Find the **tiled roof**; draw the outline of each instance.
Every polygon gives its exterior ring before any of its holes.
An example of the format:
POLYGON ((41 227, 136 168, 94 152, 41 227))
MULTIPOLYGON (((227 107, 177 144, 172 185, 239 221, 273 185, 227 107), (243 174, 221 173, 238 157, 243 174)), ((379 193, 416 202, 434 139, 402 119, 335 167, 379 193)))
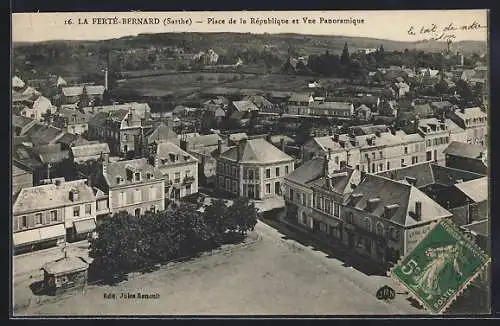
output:
POLYGON ((466 181, 475 180, 484 177, 484 175, 468 171, 452 168, 442 166, 434 164, 431 165, 435 183, 446 186, 455 184, 461 180, 465 182, 466 181))
POLYGON ((311 95, 308 93, 292 93, 288 100, 288 101, 293 102, 309 102, 311 98, 311 95))
POLYGON ((33 152, 32 148, 25 146, 21 144, 13 144, 12 154, 12 158, 16 161, 32 170, 43 166, 37 153, 33 152))
POLYGON ((15 88, 23 88, 25 85, 24 81, 21 80, 18 76, 14 76, 13 78, 12 76, 12 87, 15 88))
POLYGON ((457 133, 465 132, 464 131, 464 129, 459 126, 453 121, 450 119, 445 119, 445 121, 444 122, 447 127, 447 128, 452 134, 457 133))
POLYGON ((45 145, 55 141, 64 134, 61 129, 39 123, 37 123, 26 132, 26 136, 30 139, 34 146, 45 145))
POLYGON ((407 183, 399 182, 371 174, 367 174, 365 178, 356 188, 354 193, 363 195, 357 202, 352 202, 352 194, 345 200, 345 204, 362 211, 367 211, 367 214, 376 216, 379 218, 388 219, 397 224, 407 227, 440 219, 453 216, 452 214, 435 202, 421 191, 415 187, 407 183), (421 218, 419 222, 414 216, 416 200, 421 202, 421 218), (398 206, 387 218, 384 213, 384 207, 390 205, 398 204, 398 206), (368 212, 368 201, 377 197, 380 201, 368 212))
POLYGON ((478 145, 459 142, 453 141, 449 145, 443 152, 446 154, 463 157, 467 158, 476 159, 480 158, 480 157, 484 151, 482 147, 478 145))
POLYGON ((272 144, 261 138, 249 139, 240 141, 239 145, 233 147, 222 153, 220 157, 231 160, 237 161, 237 146, 239 146, 241 155, 239 162, 243 163, 247 162, 260 163, 264 164, 269 163, 285 161, 293 161, 293 158, 279 150, 272 144))
POLYGON ((301 165, 295 169, 287 176, 285 176, 285 179, 304 186, 308 183, 321 177, 324 173, 323 167, 324 161, 324 157, 316 157, 312 159, 305 162, 301 165))
POLYGON ((35 121, 36 120, 27 117, 16 115, 12 115, 12 125, 16 127, 20 127, 22 128, 35 121))
POLYGON ((429 114, 433 112, 429 104, 418 104, 413 107, 415 113, 419 114, 424 116, 429 114))
POLYGON ((178 138, 178 135, 166 124, 162 121, 163 122, 160 122, 156 128, 152 129, 148 136, 148 141, 151 142, 158 142, 162 141, 173 140, 178 138))
POLYGON ((201 135, 187 138, 187 142, 189 143, 189 147, 198 147, 203 146, 201 147, 209 146, 218 145, 218 141, 223 139, 217 134, 210 134, 206 135, 201 135))
POLYGON ((487 114, 480 109, 482 108, 477 107, 473 107, 471 108, 466 108, 464 109, 464 113, 462 113, 460 109, 456 109, 453 113, 463 120, 467 119, 476 118, 482 117, 480 118, 486 118, 487 114))
POLYGON ((91 85, 86 85, 86 86, 64 87, 62 89, 63 95, 69 97, 76 96, 80 96, 83 92, 84 87, 85 87, 87 94, 92 95, 103 95, 103 94, 105 90, 104 86, 100 85, 90 86, 91 85))
POLYGON ((483 202, 488 200, 488 177, 479 178, 474 180, 465 181, 454 185, 457 188, 473 201, 477 203, 483 202))
POLYGON ((31 211, 40 211, 75 204, 70 198, 70 191, 74 190, 78 191, 78 203, 95 201, 95 197, 91 187, 86 184, 86 179, 70 181, 63 182, 59 185, 53 184, 43 185, 34 187, 24 188, 21 190, 13 206, 13 214, 20 214, 31 211))
MULTIPOLYGON (((366 135, 373 134, 376 132, 381 132, 381 133, 390 131, 389 130, 389 128, 385 125, 364 125, 360 126, 353 126, 348 129, 353 132, 354 132, 355 135, 366 135)), ((370 109, 366 107, 365 105, 366 109, 370 109)))
POLYGON ((234 107, 237 111, 242 112, 258 110, 257 106, 253 103, 250 101, 233 101, 232 103, 234 107))
MULTIPOLYGON (((347 193, 352 192, 353 188, 351 188, 351 180, 354 173, 360 173, 355 171, 355 170, 351 168, 345 168, 335 173, 329 178, 324 175, 317 179, 309 183, 312 185, 318 186, 328 190, 329 191, 339 194, 343 194, 347 193)), ((357 186, 357 183, 354 185, 357 186)))
POLYGON ((325 109, 344 110, 351 110, 352 104, 345 102, 335 102, 327 101, 329 102, 315 103, 317 102, 312 103, 311 107, 314 108, 321 109, 325 109))
POLYGON ((14 177, 27 174, 31 174, 31 172, 26 169, 21 168, 14 164, 12 164, 12 177, 14 177))
POLYGON ((44 164, 51 163, 51 164, 60 162, 64 160, 69 158, 69 151, 65 150, 59 150, 57 151, 39 152, 40 161, 44 164))
POLYGON ((78 137, 79 136, 75 134, 71 134, 66 132, 64 135, 57 140, 57 143, 68 145, 71 145, 78 137))
POLYGON ((75 146, 71 147, 71 150, 73 157, 78 158, 78 157, 93 156, 97 156, 101 154, 108 154, 111 152, 107 143, 100 143, 98 144, 94 144, 75 146))
POLYGON ((107 163, 106 173, 105 178, 109 187, 112 188, 135 184, 139 184, 147 181, 146 174, 149 173, 153 175, 155 179, 162 179, 163 177, 161 172, 148 163, 146 158, 142 158, 140 159, 129 160, 107 163), (127 168, 140 171, 142 174, 142 181, 127 180, 127 168), (122 178, 123 182, 118 183, 117 177, 122 178))
POLYGON ((275 106, 263 96, 259 95, 253 95, 251 96, 247 96, 242 99, 250 101, 259 107, 269 108, 275 106))
POLYGON ((68 123, 71 124, 75 123, 80 124, 88 123, 88 121, 94 116, 86 113, 82 113, 81 111, 73 109, 65 108, 60 108, 58 112, 58 115, 63 118, 67 119, 68 123), (73 121, 73 116, 76 120, 77 121, 73 121))

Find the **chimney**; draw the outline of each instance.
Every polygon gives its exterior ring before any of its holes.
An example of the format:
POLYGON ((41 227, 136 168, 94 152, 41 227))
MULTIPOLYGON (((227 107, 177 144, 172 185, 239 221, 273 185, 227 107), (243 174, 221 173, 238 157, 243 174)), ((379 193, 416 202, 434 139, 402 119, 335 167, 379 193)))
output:
POLYGON ((393 205, 388 205, 384 206, 384 217, 386 218, 390 218, 399 207, 399 205, 397 204, 391 204, 393 205))
POLYGON ((354 207, 356 205, 363 196, 363 194, 361 193, 352 193, 350 201, 350 205, 351 203, 354 207))
POLYGON ((220 155, 222 152, 222 141, 220 138, 218 141, 218 154, 220 155))
POLYGON ((380 198, 370 198, 367 202, 367 210, 371 212, 375 209, 377 205, 380 201, 380 198))
POLYGON ((241 159, 241 141, 237 142, 236 141, 237 157, 237 161, 238 163, 241 159))
POLYGON ((422 208, 422 202, 420 201, 416 201, 415 204, 415 218, 418 222, 419 221, 421 220, 422 208))
POLYGON ((407 176, 406 175, 405 179, 407 182, 413 186, 417 185, 416 184, 417 179, 415 177, 407 176))
POLYGON ((285 152, 285 140, 283 137, 280 141, 280 147, 282 152, 285 152))
POLYGON ((104 70, 104 74, 105 90, 108 90, 108 68, 105 68, 104 70))

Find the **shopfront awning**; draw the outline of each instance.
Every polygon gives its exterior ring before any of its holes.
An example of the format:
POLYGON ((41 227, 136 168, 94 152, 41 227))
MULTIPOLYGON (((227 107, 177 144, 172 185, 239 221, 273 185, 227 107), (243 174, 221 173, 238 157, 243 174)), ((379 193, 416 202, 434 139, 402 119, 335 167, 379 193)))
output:
POLYGON ((19 232, 13 234, 13 240, 14 246, 26 245, 29 244, 39 242, 41 239, 39 229, 33 229, 31 230, 30 230, 19 232))
POLYGON ((64 224, 56 224, 58 225, 47 226, 49 227, 45 227, 38 229, 40 230, 41 240, 47 240, 56 238, 65 237, 66 235, 66 230, 64 224))
POLYGON ((91 232, 95 230, 96 228, 96 223, 94 219, 90 218, 91 219, 87 219, 79 221, 75 221, 74 223, 74 227, 77 234, 83 234, 91 232))
POLYGON ((64 224, 59 224, 20 232, 13 233, 13 238, 14 246, 26 245, 57 238, 61 237, 65 237, 66 233, 65 229, 64 224))

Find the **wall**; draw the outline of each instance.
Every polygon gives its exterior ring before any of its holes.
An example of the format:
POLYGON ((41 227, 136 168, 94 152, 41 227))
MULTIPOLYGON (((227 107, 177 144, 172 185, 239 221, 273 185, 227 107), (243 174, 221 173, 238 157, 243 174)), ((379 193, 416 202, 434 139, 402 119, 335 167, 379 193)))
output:
POLYGON ((96 218, 96 201, 89 201, 89 202, 74 204, 76 205, 69 205, 64 208, 65 212, 65 226, 68 230, 68 228, 72 228, 75 221, 82 220, 90 218, 96 218), (74 216, 74 210, 75 206, 80 208, 79 216, 74 216), (85 209, 86 205, 90 205, 90 212, 86 213, 85 209))
POLYGON ((18 214, 14 212, 13 221, 13 232, 22 231, 58 224, 64 221, 65 217, 65 212, 62 207, 48 210, 39 211, 27 214, 18 214), (40 213, 42 214, 42 224, 35 225, 35 214, 40 213), (51 222, 51 212, 56 210, 57 214, 57 220, 51 222), (27 216, 27 227, 25 228, 22 227, 22 216, 27 216))
POLYGON ((122 210, 125 210, 134 215, 134 211, 137 207, 141 209, 141 214, 150 209, 153 204, 156 210, 164 210, 164 200, 165 196, 164 191, 165 182, 162 180, 152 183, 148 183, 126 187, 118 187, 111 190, 109 198, 110 206, 110 210, 112 214, 116 213, 122 210), (134 202, 134 192, 140 189, 141 197, 140 201, 134 202), (156 199, 150 198, 150 188, 156 188, 156 199), (119 196, 122 191, 126 197, 126 203, 120 203, 120 199, 119 196))
POLYGON ((171 181, 176 185, 180 186, 180 196, 181 198, 189 194, 184 184, 183 186, 183 181, 186 176, 186 172, 190 171, 189 172, 189 176, 194 177, 194 180, 191 184, 191 194, 198 192, 198 161, 193 161, 193 162, 178 164, 170 166, 168 165, 164 166, 160 166, 159 168, 165 178, 165 182, 171 181), (175 180, 176 173, 179 173, 179 183, 176 183, 175 180))

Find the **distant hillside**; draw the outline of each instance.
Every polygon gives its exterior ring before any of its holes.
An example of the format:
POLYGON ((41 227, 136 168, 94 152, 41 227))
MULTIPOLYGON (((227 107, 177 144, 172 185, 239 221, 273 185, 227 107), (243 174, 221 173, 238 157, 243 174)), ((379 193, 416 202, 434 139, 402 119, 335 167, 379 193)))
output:
MULTIPOLYGON (((51 41, 36 43, 13 43, 13 51, 14 67, 20 67, 29 57, 33 62, 33 66, 40 71, 51 71, 55 73, 75 74, 82 69, 99 70, 106 61, 105 52, 109 50, 121 50, 135 48, 147 48, 151 46, 174 46, 183 48, 186 53, 193 53, 211 48, 217 53, 222 55, 236 50, 269 51, 276 55, 282 57, 283 63, 289 54, 304 56, 323 53, 327 50, 331 53, 340 53, 346 41, 351 52, 358 48, 374 48, 383 45, 385 51, 401 51, 415 49, 430 52, 437 52, 445 50, 447 46, 445 42, 405 42, 359 37, 307 35, 295 34, 205 33, 162 33, 158 34, 142 34, 114 39, 98 41, 51 41), (94 57, 89 53, 97 53, 99 58, 94 57)), ((463 53, 468 54, 476 53, 481 54, 487 52, 487 42, 475 41, 463 41, 453 44, 453 48, 460 48, 463 53)))

